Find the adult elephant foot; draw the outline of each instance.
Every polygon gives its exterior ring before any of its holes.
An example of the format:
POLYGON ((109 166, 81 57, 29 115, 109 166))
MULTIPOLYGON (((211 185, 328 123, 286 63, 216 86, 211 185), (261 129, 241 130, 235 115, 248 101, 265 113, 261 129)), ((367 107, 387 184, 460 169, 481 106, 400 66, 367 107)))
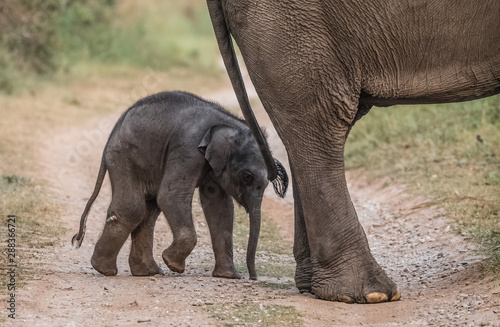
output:
MULTIPOLYGON (((371 254, 366 237, 359 223, 355 223, 355 227, 348 233, 349 237, 336 236, 330 232, 323 233, 325 229, 317 230, 311 235, 316 235, 315 239, 309 236, 307 244, 297 239, 294 249, 297 265, 295 279, 297 287, 301 293, 309 292, 324 300, 337 301, 349 303, 378 303, 399 300, 401 295, 397 285, 390 279, 371 254), (338 242, 340 238, 344 242, 338 242)), ((298 229, 298 236, 304 230, 298 229)), ((354 208, 349 204, 347 208, 354 208)))
POLYGON ((232 279, 240 279, 241 277, 240 275, 233 266, 223 267, 225 266, 216 266, 212 274, 213 277, 218 277, 232 279))
POLYGON ((372 258, 364 263, 360 262, 359 257, 356 258, 355 262, 348 266, 344 261, 342 269, 331 268, 327 269, 314 269, 312 281, 312 292, 319 298, 326 300, 337 301, 349 303, 378 303, 399 300, 401 295, 397 286, 386 274, 370 254, 367 255, 372 258))

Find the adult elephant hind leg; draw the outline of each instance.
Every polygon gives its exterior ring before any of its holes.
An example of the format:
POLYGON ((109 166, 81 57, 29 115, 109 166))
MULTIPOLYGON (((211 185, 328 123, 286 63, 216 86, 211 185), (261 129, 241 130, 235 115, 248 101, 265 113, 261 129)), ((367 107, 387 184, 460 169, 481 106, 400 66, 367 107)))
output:
POLYGON ((129 263, 132 275, 137 276, 150 276, 158 274, 163 274, 163 272, 155 261, 153 255, 153 249, 154 227, 160 211, 155 201, 147 202, 147 213, 144 220, 136 227, 131 234, 132 244, 129 259, 129 263))
POLYGON ((200 186, 200 199, 209 228, 210 232, 215 259, 215 267, 212 274, 213 277, 233 278, 237 279, 242 278, 234 267, 233 256, 233 231, 234 207, 232 198, 217 184, 213 181, 209 181, 204 185, 200 186))
MULTIPOLYGON (((399 299, 399 293, 396 286, 379 265, 371 254, 365 234, 359 222, 348 192, 345 177, 343 152, 345 140, 350 125, 340 118, 339 110, 345 109, 338 103, 334 105, 325 105, 307 109, 308 115, 299 114, 295 117, 287 116, 287 122, 300 121, 302 127, 277 125, 290 156, 294 171, 294 175, 303 213, 303 225, 299 214, 298 225, 299 229, 295 239, 295 249, 301 249, 305 262, 307 262, 307 247, 303 246, 306 241, 309 247, 312 272, 311 290, 319 298, 346 302, 373 303, 399 299), (300 228, 305 228, 307 234, 301 234, 300 228)), ((302 282, 307 283, 307 267, 298 260, 298 269, 304 269, 298 274, 304 278, 302 282)))

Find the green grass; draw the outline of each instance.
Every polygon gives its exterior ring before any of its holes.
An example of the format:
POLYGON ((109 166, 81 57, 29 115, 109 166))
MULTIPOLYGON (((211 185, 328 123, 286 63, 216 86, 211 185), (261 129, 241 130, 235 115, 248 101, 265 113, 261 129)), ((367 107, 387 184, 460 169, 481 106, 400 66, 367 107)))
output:
POLYGON ((218 50, 205 1, 201 0, 175 1, 177 0, 113 1, 88 0, 84 1, 42 1, 13 0, 0 4, 1 11, 10 19, 0 20, 0 92, 11 93, 21 90, 35 90, 41 81, 59 79, 63 76, 72 76, 79 77, 83 74, 95 74, 94 66, 101 67, 135 67, 141 69, 149 68, 158 71, 166 71, 180 68, 206 75, 220 74, 217 65, 218 50))
POLYGON ((262 305, 251 303, 246 303, 241 305, 232 305, 226 304, 222 305, 206 306, 205 308, 211 315, 214 318, 221 321, 226 326, 285 326, 296 327, 303 326, 303 322, 300 318, 300 315, 296 309, 291 306, 269 305, 262 305))
MULTIPOLYGON (((16 239, 19 243, 18 246, 33 248, 49 246, 53 245, 53 236, 61 235, 65 229, 58 223, 59 219, 59 209, 47 195, 44 185, 16 175, 2 175, 0 178, 0 215, 4 218, 10 215, 16 215, 16 239)), ((4 242, 6 237, 6 233, 0 233, 0 242, 4 242)))
MULTIPOLYGON (((293 261, 293 257, 283 258, 281 257, 267 256, 269 262, 258 262, 262 260, 262 254, 258 253, 256 256, 256 271, 258 276, 262 276, 278 278, 293 278, 295 273, 295 262, 293 261)), ((235 268, 244 274, 248 274, 248 270, 245 261, 235 261, 235 268)))
MULTIPOLYGON (((7 215, 15 215, 15 222, 13 222, 15 230, 15 234, 13 238, 15 241, 15 262, 17 265, 16 272, 17 276, 16 285, 18 287, 24 285, 25 281, 30 278, 34 270, 33 263, 28 262, 33 254, 33 249, 46 247, 54 245, 54 238, 62 234, 64 230, 59 221, 59 208, 47 195, 45 188, 41 184, 16 175, 2 175, 0 178, 0 216, 2 220, 0 235, 0 242, 5 250, 5 257, 1 261, 2 269, 7 262, 7 239, 10 238, 8 229, 7 215)), ((6 290, 7 275, 3 273, 0 277, 0 287, 6 290)), ((10 231, 14 232, 14 228, 10 231)))
POLYGON ((151 0, 139 3, 130 1, 118 3, 114 6, 105 6, 102 2, 86 4, 75 4, 65 9, 61 16, 59 28, 59 37, 61 41, 62 55, 60 59, 71 65, 75 62, 97 62, 130 65, 142 68, 150 67, 156 70, 165 70, 175 67, 192 68, 205 73, 212 72, 216 65, 217 48, 205 2, 200 0, 182 1, 169 0, 165 1, 151 0))
MULTIPOLYGON (((282 237, 276 224, 270 218, 263 214, 261 218, 261 227, 259 240, 256 257, 256 271, 259 276, 275 277, 280 278, 293 277, 295 272, 295 263, 292 252, 293 244, 282 237)), ((234 241, 234 250, 246 253, 249 231, 249 219, 244 209, 235 204, 234 241)), ((246 265, 246 261, 235 261, 235 268, 245 274, 248 272, 246 265)))
POLYGON ((2 17, 0 17, 0 92, 12 93, 16 88, 29 83, 32 76, 47 73, 55 68, 52 53, 57 48, 55 33, 57 22, 57 9, 52 1, 34 0, 30 1, 22 0, 0 1, 0 10, 2 17))
MULTIPOLYGON (((261 227, 257 251, 261 251, 278 255, 292 255, 292 250, 293 246, 291 242, 286 240, 282 237, 276 224, 263 212, 261 219, 261 227)), ((234 245, 236 249, 246 249, 249 232, 249 219, 248 215, 242 207, 235 203, 234 245)))
POLYGON ((345 152, 347 170, 362 169, 374 178, 387 177, 389 183, 406 184, 411 192, 430 198, 429 204, 437 204, 446 210, 448 216, 457 222, 459 231, 467 231, 481 244, 491 259, 492 267, 500 270, 500 95, 476 101, 451 104, 412 106, 401 106, 386 108, 373 108, 369 114, 356 123, 349 136, 345 152))
POLYGON ((262 287, 265 287, 273 289, 278 289, 285 290, 294 289, 295 291, 296 287, 295 282, 291 281, 287 281, 280 283, 271 282, 265 281, 260 281, 256 284, 262 287))

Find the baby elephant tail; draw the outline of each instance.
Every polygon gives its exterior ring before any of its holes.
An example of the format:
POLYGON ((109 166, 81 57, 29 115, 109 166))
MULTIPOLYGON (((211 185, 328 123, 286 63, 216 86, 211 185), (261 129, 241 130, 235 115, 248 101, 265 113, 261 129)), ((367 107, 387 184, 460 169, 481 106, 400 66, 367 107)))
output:
POLYGON ((72 241, 72 245, 76 248, 80 247, 85 235, 87 217, 91 208, 93 203, 97 197, 100 191, 107 170, 106 165, 103 157, 101 163, 101 164, 96 183, 94 190, 86 205, 84 212, 82 214, 80 222, 80 228, 78 233, 73 236, 72 241))

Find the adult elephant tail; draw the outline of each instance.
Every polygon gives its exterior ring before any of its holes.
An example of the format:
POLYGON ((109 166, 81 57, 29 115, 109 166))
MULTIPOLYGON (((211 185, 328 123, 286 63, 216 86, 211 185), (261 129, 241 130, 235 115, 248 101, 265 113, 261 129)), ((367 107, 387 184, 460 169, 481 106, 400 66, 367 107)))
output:
POLYGON ((250 105, 245 87, 232 42, 230 33, 226 23, 221 2, 220 0, 207 0, 207 5, 222 58, 235 93, 245 119, 250 129, 256 140, 265 162, 268 172, 268 179, 272 181, 275 192, 279 197, 284 197, 288 184, 288 177, 284 168, 280 162, 273 157, 266 140, 258 124, 250 105))

